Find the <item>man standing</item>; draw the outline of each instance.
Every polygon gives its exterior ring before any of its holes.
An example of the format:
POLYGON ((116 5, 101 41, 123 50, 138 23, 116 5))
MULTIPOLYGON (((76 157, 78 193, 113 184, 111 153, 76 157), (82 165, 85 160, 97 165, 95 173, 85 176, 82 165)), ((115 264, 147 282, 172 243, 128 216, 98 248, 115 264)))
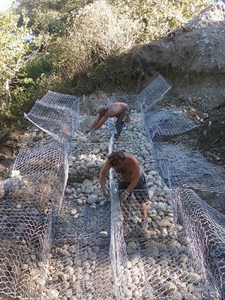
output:
POLYGON ((148 190, 145 176, 142 171, 138 161, 134 155, 125 152, 120 151, 116 152, 112 152, 109 156, 101 170, 99 175, 99 179, 102 190, 105 197, 109 197, 109 193, 106 188, 106 176, 110 169, 113 168, 119 176, 118 187, 120 199, 123 209, 124 218, 125 222, 128 222, 128 218, 130 207, 131 194, 133 193, 141 207, 142 221, 145 221, 147 216, 147 206, 146 202, 150 199, 149 198, 148 190))
POLYGON ((97 130, 98 129, 105 123, 108 118, 112 117, 116 117, 117 119, 116 124, 115 124, 117 132, 115 136, 118 139, 123 129, 125 123, 127 123, 130 121, 129 110, 129 109, 126 103, 122 102, 115 102, 108 105, 109 106, 100 105, 97 109, 98 116, 96 120, 93 123, 90 128, 86 133, 97 130))

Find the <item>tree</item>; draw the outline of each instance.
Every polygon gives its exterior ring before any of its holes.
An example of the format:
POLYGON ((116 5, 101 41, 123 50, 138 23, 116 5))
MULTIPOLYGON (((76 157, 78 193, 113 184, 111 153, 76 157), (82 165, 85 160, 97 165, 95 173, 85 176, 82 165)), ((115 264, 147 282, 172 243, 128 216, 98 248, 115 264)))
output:
POLYGON ((20 80, 17 75, 22 67, 25 65, 25 55, 27 51, 27 45, 24 41, 24 38, 28 33, 25 22, 20 28, 18 25, 19 16, 15 15, 9 10, 5 12, 0 12, 0 28, 1 32, 0 39, 0 67, 1 71, 0 76, 0 103, 1 121, 9 114, 12 101, 11 93, 12 87, 11 88, 12 81, 16 79, 18 81, 20 80))

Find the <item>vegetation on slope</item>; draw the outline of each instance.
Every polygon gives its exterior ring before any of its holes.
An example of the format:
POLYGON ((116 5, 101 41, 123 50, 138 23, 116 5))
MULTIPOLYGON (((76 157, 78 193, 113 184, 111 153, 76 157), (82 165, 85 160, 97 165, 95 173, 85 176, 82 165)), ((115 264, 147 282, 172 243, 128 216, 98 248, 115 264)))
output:
POLYGON ((0 13, 0 26, 3 33, 0 37, 0 63, 2 71, 0 75, 0 123, 1 133, 10 130, 22 123, 23 113, 29 111, 36 99, 40 98, 50 89, 55 91, 76 94, 86 94, 105 88, 129 90, 134 81, 140 80, 141 72, 135 64, 132 58, 132 49, 136 46, 148 43, 165 35, 188 21, 211 3, 211 1, 197 0, 191 6, 188 0, 175 1, 171 0, 162 1, 156 0, 152 1, 146 0, 103 0, 97 1, 79 0, 75 1, 67 0, 21 0, 19 6, 14 6, 7 11, 0 13), (24 38, 29 33, 33 33, 33 39, 25 43, 24 38))

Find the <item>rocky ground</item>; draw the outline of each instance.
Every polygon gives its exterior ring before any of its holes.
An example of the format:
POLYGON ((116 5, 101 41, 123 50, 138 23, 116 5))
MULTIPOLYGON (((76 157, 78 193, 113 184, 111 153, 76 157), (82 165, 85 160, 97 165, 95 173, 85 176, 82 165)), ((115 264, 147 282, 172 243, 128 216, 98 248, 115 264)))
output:
MULTIPOLYGON (((225 5, 219 1, 208 8, 184 27, 182 27, 171 33, 166 37, 144 46, 141 50, 144 56, 149 55, 150 65, 157 65, 158 69, 170 84, 172 88, 158 104, 156 108, 176 107, 183 111, 200 126, 196 129, 176 137, 171 138, 171 142, 184 145, 189 149, 200 151, 206 159, 216 167, 218 173, 225 178, 225 98, 224 90, 225 82, 225 30, 224 26, 225 14, 225 5)), ((166 247, 157 241, 141 244, 135 244, 131 240, 127 245, 128 253, 131 259, 130 270, 132 279, 130 283, 130 297, 141 298, 141 294, 135 294, 135 285, 141 277, 139 273, 135 274, 135 266, 140 266, 142 262, 135 257, 137 247, 144 247, 140 250, 148 257, 149 251, 154 256, 148 261, 144 261, 149 277, 165 278, 173 273, 173 282, 164 281, 160 286, 161 290, 171 290, 175 299, 180 299, 180 290, 185 290, 193 299, 193 292, 205 294, 205 298, 198 297, 195 299, 208 299, 209 289, 201 282, 201 277, 188 262, 185 248, 175 240, 169 247, 170 256, 166 247), (176 270, 178 257, 182 270, 177 280, 177 275, 181 270, 176 270), (182 276, 186 276, 187 286, 182 281, 182 276), (166 258, 161 261, 159 257, 166 258)), ((76 280, 81 280, 79 274, 75 276, 72 266, 74 253, 73 242, 62 246, 56 245, 52 253, 52 265, 50 269, 51 274, 45 291, 46 299, 77 299, 74 295, 83 292, 77 288, 76 280), (68 288, 68 284, 74 287, 68 288)), ((33 147, 42 141, 44 134, 40 131, 35 131, 28 121, 23 131, 16 130, 0 142, 0 180, 9 178, 11 167, 20 148, 27 147, 33 147)), ((66 194, 69 207, 80 198, 76 191, 83 188, 79 185, 86 178, 75 179, 77 168, 76 161, 77 149, 74 149, 74 160, 70 168, 70 174, 66 194), (74 180, 78 180, 76 184, 72 184, 74 180)), ((156 198, 155 207, 159 204, 162 193, 165 197, 164 183, 158 178, 158 174, 149 174, 149 182, 153 182, 154 189, 160 191, 154 194, 156 198)), ((154 235, 163 235, 173 237, 172 224, 167 231, 152 228, 148 228, 147 234, 154 235)), ((74 220, 78 220, 82 204, 77 203, 78 207, 71 208, 70 216, 74 220)), ((106 258, 100 270, 111 280, 108 270, 109 262, 106 258)), ((88 273, 94 267, 98 278, 98 268, 86 262, 85 269, 88 273)), ((86 255, 87 261, 91 255, 95 256, 99 249, 95 248, 94 253, 90 252, 86 255)), ((104 158, 95 153, 95 159, 103 162, 104 158)), ((154 217, 154 211, 149 207, 149 218, 154 217)), ((99 94, 92 95, 92 101, 98 101, 99 94)), ((134 136, 132 148, 136 145, 137 135, 134 136)), ((88 172, 95 181, 93 185, 97 185, 97 178, 88 172)), ((101 287, 101 281, 96 279, 97 287, 101 287)), ((169 206, 167 202, 167 217, 170 216, 169 206)), ((159 283, 156 279, 154 284, 156 291, 159 283)), ((216 299, 216 296, 212 294, 212 299, 216 299)), ((126 134, 123 140, 126 144, 126 134)), ((83 197, 88 200, 88 194, 83 197)), ((93 204, 92 210, 96 212, 93 204)), ((160 204, 163 211, 164 205, 160 204)), ((160 288, 158 296, 160 300, 160 288)), ((103 202, 103 206, 108 204, 103 202)))
MULTIPOLYGON (((95 299, 114 299, 113 278, 116 274, 118 281, 118 299, 122 299, 123 293, 126 300, 130 299, 140 300, 147 299, 162 300, 183 298, 201 300, 205 299, 218 300, 219 297, 214 289, 203 278, 202 269, 197 269, 188 252, 187 241, 182 226, 175 227, 170 191, 155 168, 155 159, 142 126, 141 115, 132 110, 132 122, 125 128, 122 137, 112 146, 116 150, 123 150, 135 153, 146 175, 150 199, 148 206, 148 215, 146 225, 142 226, 139 206, 135 200, 132 203, 132 212, 126 232, 122 226, 120 211, 117 207, 111 208, 112 203, 105 199, 99 186, 98 173, 106 158, 109 148, 109 136, 106 125, 93 136, 83 135, 83 129, 76 134, 72 142, 69 164, 69 176, 62 207, 58 220, 53 224, 54 237, 48 259, 44 263, 38 262, 37 266, 32 272, 34 279, 45 300, 68 299, 72 300, 95 299), (46 278, 40 277, 39 268, 45 268, 46 278), (110 238, 113 231, 116 236, 115 244, 110 244, 110 238), (109 257, 109 249, 114 247, 117 255, 109 257), (111 267, 117 265, 116 271, 111 267), (125 237, 125 245, 122 243, 125 237)), ((33 126, 28 129, 22 136, 17 145, 21 149, 39 145, 49 140, 49 136, 33 126)), ((81 124, 85 125, 92 120, 87 115, 81 124)))

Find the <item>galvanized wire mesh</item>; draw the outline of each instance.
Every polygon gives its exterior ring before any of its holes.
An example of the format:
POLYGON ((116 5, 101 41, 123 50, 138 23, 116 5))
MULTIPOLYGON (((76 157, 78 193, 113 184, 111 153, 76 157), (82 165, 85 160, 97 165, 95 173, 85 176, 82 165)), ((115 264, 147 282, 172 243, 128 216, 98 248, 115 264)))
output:
MULTIPOLYGON (((113 118, 91 140, 82 134, 81 129, 90 118, 86 113, 84 102, 80 105, 80 101, 87 102, 84 98, 63 95, 49 91, 42 99, 37 101, 30 113, 25 116, 35 125, 51 135, 55 140, 34 148, 20 151, 15 161, 11 177, 0 184, 1 206, 0 235, 2 239, 0 250, 0 291, 1 299, 43 299, 47 300, 62 299, 128 299, 143 300, 196 299, 219 300, 224 298, 224 216, 206 203, 201 196, 203 192, 216 193, 222 198, 224 194, 224 181, 216 173, 208 162, 197 151, 190 151, 168 141, 169 137, 179 135, 193 129, 197 126, 181 112, 169 110, 150 111, 157 102, 161 100, 170 87, 160 74, 141 94, 130 98, 130 105, 142 113, 132 112, 132 122, 125 128, 120 140, 114 140, 114 127, 113 118), (137 156, 147 180, 149 194, 147 222, 143 224, 139 199, 142 189, 132 195, 128 207, 120 203, 117 182, 117 175, 111 169, 107 182, 110 188, 110 201, 104 198, 98 181, 98 173, 108 154, 115 150, 124 150, 137 156)), ((107 103, 119 99, 107 96, 102 103, 107 103)))
POLYGON ((224 193, 224 180, 217 174, 215 169, 203 156, 199 151, 194 151, 188 150, 181 146, 165 142, 158 142, 154 144, 155 146, 155 152, 157 160, 162 176, 167 183, 172 187, 186 187, 198 190, 215 192, 220 193, 224 193))
POLYGON ((149 110, 153 108, 158 102, 162 100, 163 96, 171 89, 171 87, 163 77, 159 74, 156 79, 155 79, 137 96, 137 103, 140 108, 141 106, 142 111, 145 113, 149 110))
POLYGON ((180 111, 169 110, 161 109, 162 110, 157 110, 150 112, 144 114, 144 120, 146 130, 150 140, 159 142, 161 139, 161 141, 189 131, 193 129, 197 126, 187 115, 180 111))
POLYGON ((56 140, 61 142, 65 142, 69 143, 74 134, 77 130, 79 125, 79 109, 80 97, 56 93, 57 92, 48 91, 41 100, 37 100, 35 104, 29 113, 24 116, 35 125, 46 132, 50 135, 56 140))
POLYGON ((188 150, 178 144, 174 144, 167 142, 166 137, 184 133, 196 127, 194 123, 185 116, 180 113, 176 113, 162 110, 151 113, 145 113, 146 109, 143 109, 143 116, 145 129, 148 135, 148 138, 153 148, 157 166, 162 177, 172 191, 173 206, 173 210, 176 216, 175 221, 183 225, 188 239, 189 250, 196 263, 202 272, 204 279, 210 283, 212 288, 208 292, 208 299, 224 299, 224 258, 225 254, 224 247, 224 216, 207 204, 199 195, 205 195, 204 192, 208 191, 208 197, 215 197, 215 194, 224 201, 225 193, 225 181, 218 175, 214 169, 201 154, 200 152, 188 150))
POLYGON ((225 298, 225 288, 224 284, 225 276, 224 269, 225 271, 225 255, 224 251, 225 241, 225 216, 217 212, 204 202, 202 200, 193 190, 182 188, 174 193, 177 204, 185 227, 187 236, 190 242, 190 246, 189 248, 194 258, 205 277, 215 286, 218 292, 218 297, 225 298))

